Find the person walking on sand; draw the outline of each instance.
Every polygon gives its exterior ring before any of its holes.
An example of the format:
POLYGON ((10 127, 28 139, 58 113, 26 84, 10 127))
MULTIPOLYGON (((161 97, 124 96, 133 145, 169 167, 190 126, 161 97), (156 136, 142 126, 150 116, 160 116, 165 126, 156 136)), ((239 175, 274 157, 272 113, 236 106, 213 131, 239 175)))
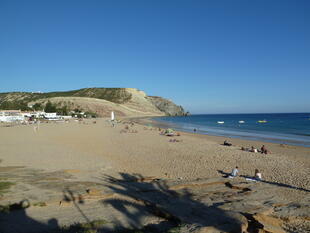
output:
POLYGON ((34 124, 34 132, 37 133, 39 129, 39 125, 40 121, 35 120, 33 124, 34 124))
POLYGON ((115 122, 116 124, 115 120, 115 116, 113 110, 111 113, 111 124, 114 129, 115 126, 115 122))
POLYGON ((233 178, 237 176, 239 172, 238 170, 238 166, 236 166, 232 171, 230 175, 229 174, 229 178, 233 178))

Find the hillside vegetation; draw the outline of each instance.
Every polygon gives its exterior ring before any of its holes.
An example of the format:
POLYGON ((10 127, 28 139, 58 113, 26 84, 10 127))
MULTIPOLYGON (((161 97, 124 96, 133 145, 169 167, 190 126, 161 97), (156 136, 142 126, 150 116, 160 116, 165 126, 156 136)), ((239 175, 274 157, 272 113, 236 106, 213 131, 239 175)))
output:
POLYGON ((15 109, 28 110, 42 110, 47 103, 52 103, 58 109, 65 109, 69 111, 76 109, 95 113, 99 116, 107 116, 113 110, 121 116, 132 116, 155 115, 185 115, 182 107, 176 105, 171 101, 161 98, 154 101, 153 98, 149 97, 142 91, 132 88, 84 88, 78 90, 59 92, 40 93, 18 92, 0 93, 0 109, 5 110, 15 109))
POLYGON ((78 90, 59 92, 38 93, 22 92, 18 92, 0 93, 0 103, 5 102, 13 101, 18 102, 27 102, 34 101, 39 99, 43 99, 57 97, 87 97, 91 98, 104 99, 112 102, 119 103, 125 103, 131 99, 131 94, 127 92, 125 88, 84 88, 78 90))

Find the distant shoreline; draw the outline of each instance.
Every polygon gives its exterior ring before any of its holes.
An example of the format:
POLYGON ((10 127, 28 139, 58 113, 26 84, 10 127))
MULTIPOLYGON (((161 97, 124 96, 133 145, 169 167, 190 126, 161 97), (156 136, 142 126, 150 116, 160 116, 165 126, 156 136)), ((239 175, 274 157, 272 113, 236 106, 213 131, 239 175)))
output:
POLYGON ((228 114, 228 117, 223 114, 215 114, 213 115, 205 114, 189 116, 189 119, 176 117, 167 117, 161 118, 155 117, 150 120, 154 120, 153 124, 168 128, 173 128, 180 131, 192 133, 192 132, 204 135, 219 136, 223 137, 265 142, 295 146, 310 147, 310 138, 306 131, 308 126, 308 121, 304 123, 306 128, 301 128, 300 119, 303 121, 306 115, 307 120, 307 113, 294 113, 284 114, 282 113, 278 115, 273 113, 271 114, 228 114), (257 120, 261 117, 268 119, 268 123, 267 127, 261 128, 254 119, 256 118, 251 115, 257 116, 257 120), (225 118, 225 125, 214 124, 213 121, 215 121, 218 115, 223 122, 225 118), (238 121, 239 117, 239 115, 241 120, 245 120, 247 124, 240 125, 234 121, 238 121), (297 128, 293 130, 292 120, 296 119, 297 128), (270 120, 273 124, 269 125, 269 117, 273 116, 270 120), (226 120, 228 125, 226 127, 226 120))
POLYGON ((174 125, 166 122, 158 121, 157 122, 156 118, 162 118, 162 116, 149 116, 147 117, 130 117, 126 119, 129 119, 145 126, 153 126, 165 129, 166 128, 172 128, 178 131, 189 135, 201 137, 205 137, 206 139, 220 143, 221 143, 225 140, 229 140, 234 142, 241 146, 243 146, 256 145, 258 149, 259 147, 257 146, 265 144, 263 145, 268 145, 274 147, 279 147, 279 146, 288 148, 290 147, 295 148, 299 148, 299 149, 308 151, 310 147, 300 145, 296 145, 283 143, 272 141, 264 140, 260 140, 256 138, 244 137, 236 137, 232 135, 230 136, 211 134, 204 133, 198 130, 196 132, 192 132, 188 130, 182 129, 181 127, 177 127, 177 124, 174 125))

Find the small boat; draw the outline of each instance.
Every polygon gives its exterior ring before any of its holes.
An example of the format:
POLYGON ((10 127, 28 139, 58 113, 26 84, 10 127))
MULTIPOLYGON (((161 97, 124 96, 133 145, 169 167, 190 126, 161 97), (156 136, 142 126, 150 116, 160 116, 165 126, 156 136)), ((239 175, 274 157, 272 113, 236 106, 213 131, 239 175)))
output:
POLYGON ((239 121, 240 124, 245 123, 245 121, 241 121, 243 120, 239 121))
POLYGON ((256 122, 260 123, 267 123, 267 121, 265 120, 260 120, 256 122))
POLYGON ((217 121, 218 124, 224 124, 224 121, 217 121))

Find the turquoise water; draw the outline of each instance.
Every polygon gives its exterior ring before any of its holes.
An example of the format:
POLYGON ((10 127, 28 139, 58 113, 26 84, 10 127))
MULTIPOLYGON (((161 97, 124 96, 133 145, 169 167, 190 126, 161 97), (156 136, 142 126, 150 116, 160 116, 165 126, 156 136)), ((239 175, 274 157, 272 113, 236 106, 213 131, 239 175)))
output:
POLYGON ((193 132, 196 128, 196 133, 223 136, 234 137, 253 140, 257 140, 271 142, 310 147, 310 113, 281 113, 277 114, 213 114, 193 115, 185 117, 166 117, 154 118, 154 120, 165 124, 169 127, 188 132, 193 132), (266 121, 264 124, 257 121, 266 121))

